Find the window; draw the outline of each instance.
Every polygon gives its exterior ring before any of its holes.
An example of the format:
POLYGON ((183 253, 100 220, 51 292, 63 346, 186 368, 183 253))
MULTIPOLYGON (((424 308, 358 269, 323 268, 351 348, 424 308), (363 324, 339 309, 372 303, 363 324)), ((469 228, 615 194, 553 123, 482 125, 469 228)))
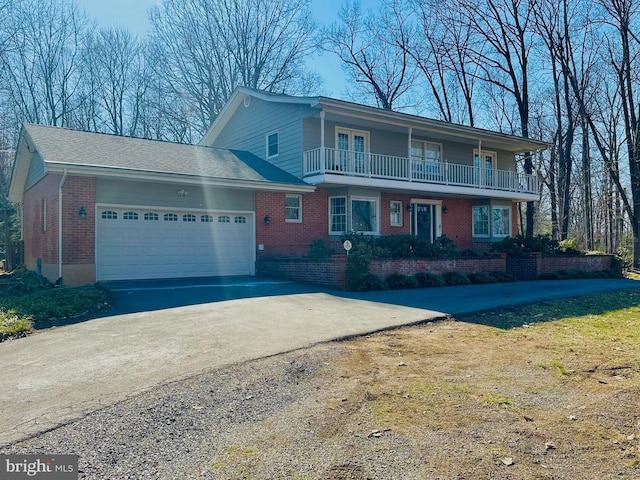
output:
POLYGON ((127 212, 123 213, 123 220, 138 220, 138 213, 136 212, 127 212))
POLYGON ((441 173, 439 163, 442 157, 442 147, 440 144, 419 140, 412 140, 411 145, 411 150, 412 170, 413 178, 424 179, 429 179, 441 173))
POLYGON ((145 213, 144 216, 144 220, 149 221, 158 221, 159 219, 159 215, 156 213, 145 213))
POLYGON ((247 220, 245 216, 236 216, 234 219, 234 223, 239 224, 245 224, 247 220))
POLYGON ((218 217, 218 223, 230 223, 230 217, 228 216, 223 215, 218 217))
POLYGON ((488 237, 489 235, 489 206, 481 206, 477 207, 473 207, 473 236, 488 237))
POLYGON ((202 223, 212 223, 213 221, 213 216, 209 215, 202 215, 200 219, 202 223))
POLYGON ((510 235, 511 215, 511 209, 508 207, 492 207, 492 235, 496 237, 505 237, 510 235))
POLYGON ((346 221, 347 217, 346 212, 346 197, 330 197, 329 202, 329 234, 340 234, 346 232, 346 221))
POLYGON ((287 194, 285 197, 285 221, 292 223, 298 223, 302 222, 302 195, 291 195, 287 194))
POLYGON ((403 205, 401 201, 390 201, 390 226, 403 226, 403 205))
POLYGON ((178 216, 176 214, 170 213, 168 213, 164 215, 164 221, 175 222, 179 221, 178 220, 178 216))
POLYGON ((101 214, 101 218, 104 219, 114 219, 114 220, 118 218, 118 216, 117 212, 113 211, 103 211, 101 214))
POLYGON ((378 219, 378 203, 377 199, 354 197, 351 200, 351 229, 356 232, 368 234, 378 234, 379 230, 378 219))
POLYGON ((279 153, 279 132, 274 132, 266 135, 266 153, 267 153, 266 157, 269 158, 276 157, 279 153))
POLYGON ((196 222, 196 216, 192 214, 187 214, 183 215, 183 222, 196 222))
MULTIPOLYGON (((46 198, 42 198, 41 203, 41 229, 44 233, 46 231, 47 217, 47 205, 46 198)), ((104 211, 103 214, 103 218, 105 218, 104 215, 104 211)))

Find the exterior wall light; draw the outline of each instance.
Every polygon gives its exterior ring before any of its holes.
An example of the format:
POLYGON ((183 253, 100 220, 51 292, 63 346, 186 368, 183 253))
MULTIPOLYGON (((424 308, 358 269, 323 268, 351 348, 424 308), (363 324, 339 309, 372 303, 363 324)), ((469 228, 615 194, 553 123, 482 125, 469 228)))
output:
POLYGON ((84 206, 81 206, 78 213, 79 218, 84 219, 86 218, 87 214, 84 206))
POLYGON ((270 221, 270 216, 268 215, 267 214, 264 218, 264 223, 265 225, 269 225, 271 220, 270 221))
POLYGON ((448 211, 448 207, 444 205, 442 207, 442 214, 446 214, 448 211))

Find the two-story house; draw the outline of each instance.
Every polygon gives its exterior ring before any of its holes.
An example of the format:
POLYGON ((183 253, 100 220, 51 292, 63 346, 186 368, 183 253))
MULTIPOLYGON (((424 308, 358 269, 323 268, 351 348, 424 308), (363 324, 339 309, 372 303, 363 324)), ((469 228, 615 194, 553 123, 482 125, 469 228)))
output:
POLYGON ((323 97, 296 97, 238 88, 199 145, 187 145, 25 124, 21 130, 8 198, 20 206, 25 264, 51 280, 71 285, 105 280, 242 275, 253 275, 258 255, 305 255, 315 239, 338 240, 343 233, 355 231, 373 235, 409 233, 431 240, 446 233, 460 249, 482 246, 516 232, 516 203, 539 199, 537 178, 517 172, 515 155, 532 154, 546 147, 546 143, 323 97))
POLYGON ((520 173, 516 166, 516 155, 532 155, 547 147, 546 143, 514 136, 371 107, 325 97, 299 97, 273 94, 239 87, 200 144, 249 151, 307 183, 317 187, 314 193, 257 192, 256 202, 257 234, 258 255, 304 255, 313 239, 336 240, 347 231, 373 235, 412 234, 432 241, 443 233, 452 238, 459 249, 482 248, 488 243, 517 233, 517 202, 539 201, 538 176, 520 173))

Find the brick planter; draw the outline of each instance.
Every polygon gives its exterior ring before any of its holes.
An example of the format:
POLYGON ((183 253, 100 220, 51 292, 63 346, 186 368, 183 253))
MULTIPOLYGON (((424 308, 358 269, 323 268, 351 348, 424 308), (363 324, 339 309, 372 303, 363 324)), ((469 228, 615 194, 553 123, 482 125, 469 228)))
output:
MULTIPOLYGON (((256 276, 285 279, 303 283, 319 285, 332 288, 344 289, 346 285, 345 272, 347 257, 343 254, 338 254, 327 260, 315 260, 303 258, 261 258, 256 261, 256 276)), ((495 257, 487 258, 454 258, 432 259, 398 259, 370 260, 370 272, 383 279, 393 273, 401 273, 407 275, 413 275, 419 272, 427 272, 442 273, 454 271, 469 273, 489 271, 498 271, 505 272, 506 255, 502 254, 495 257)))
POLYGON ((347 261, 346 255, 334 255, 330 259, 324 260, 316 260, 304 258, 261 258, 256 261, 256 276, 267 277, 290 280, 298 282, 323 286, 333 288, 344 289, 346 285, 345 274, 346 263, 347 261))
POLYGON ((560 256, 548 257, 541 256, 541 253, 533 253, 526 257, 508 256, 506 263, 506 272, 521 280, 531 280, 536 279, 542 274, 551 273, 563 270, 577 270, 586 272, 605 271, 611 270, 612 266, 613 255, 560 256))

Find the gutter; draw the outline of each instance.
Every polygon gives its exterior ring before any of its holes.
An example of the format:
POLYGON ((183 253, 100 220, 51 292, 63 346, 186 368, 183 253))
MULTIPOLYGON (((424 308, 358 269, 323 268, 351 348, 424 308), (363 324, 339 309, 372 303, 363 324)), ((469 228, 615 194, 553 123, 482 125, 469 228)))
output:
POLYGON ((63 271, 62 258, 63 250, 62 246, 63 238, 62 228, 63 218, 63 202, 62 189, 66 180, 67 174, 67 169, 65 168, 59 185, 58 192, 58 274, 58 285, 61 287, 63 284, 63 271))

